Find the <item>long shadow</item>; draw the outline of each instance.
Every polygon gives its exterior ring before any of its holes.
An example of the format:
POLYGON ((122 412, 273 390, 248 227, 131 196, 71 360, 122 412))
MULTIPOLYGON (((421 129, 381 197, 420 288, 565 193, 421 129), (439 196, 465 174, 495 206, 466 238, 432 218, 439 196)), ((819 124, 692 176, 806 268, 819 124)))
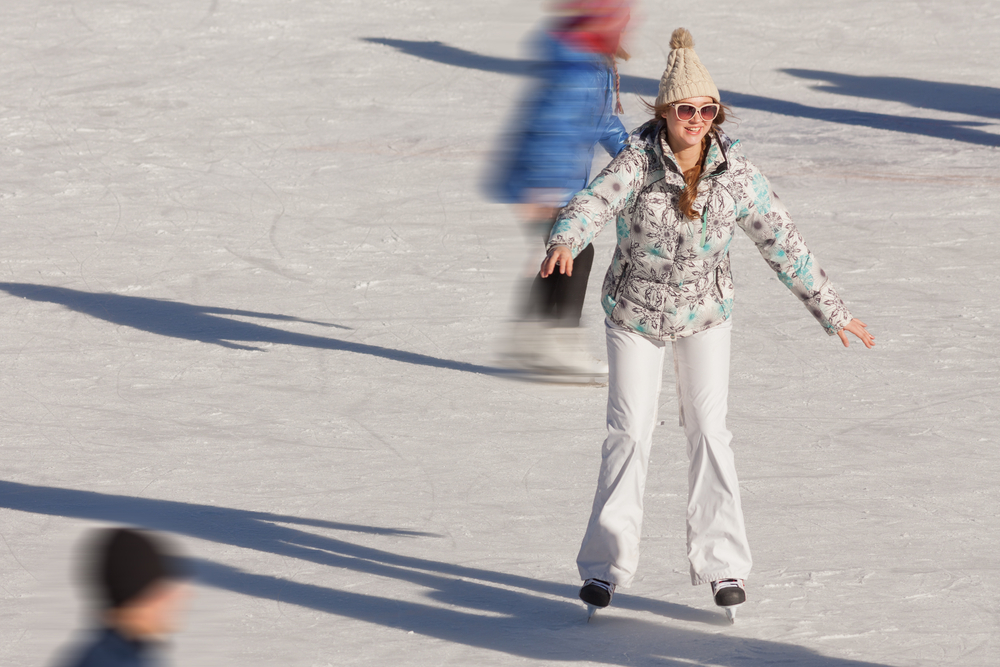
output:
POLYGON ((812 88, 834 94, 906 103, 911 106, 989 118, 1000 119, 1000 89, 986 86, 927 81, 901 77, 863 76, 816 70, 791 68, 779 70, 799 78, 826 82, 812 88))
MULTIPOLYGON (((268 513, 31 485, 0 480, 0 507, 23 512, 133 525, 410 583, 425 588, 432 604, 346 591, 249 572, 223 564, 202 560, 193 561, 196 576, 201 583, 249 596, 284 602, 347 618, 538 661, 595 662, 626 665, 675 665, 707 662, 720 665, 759 665, 792 664, 803 667, 880 667, 874 663, 831 658, 798 646, 705 633, 644 619, 616 617, 611 611, 588 626, 573 586, 434 560, 411 557, 289 527, 301 524, 331 530, 420 539, 439 537, 432 534, 314 520, 268 513), (587 641, 597 633, 598 641, 587 641)), ((714 625, 723 624, 722 615, 625 595, 616 596, 616 606, 637 609, 677 619, 714 625)))
POLYGON ((349 327, 305 320, 281 315, 193 305, 179 302, 109 293, 94 293, 58 287, 20 283, 0 283, 0 290, 12 295, 36 301, 54 303, 105 321, 165 336, 214 344, 233 349, 256 350, 261 348, 232 342, 268 343, 299 346, 369 355, 404 363, 458 371, 490 375, 510 375, 508 370, 446 359, 379 346, 293 332, 228 318, 223 315, 250 317, 286 321, 298 321, 345 329, 349 327))
MULTIPOLYGON (((1000 146, 1000 135, 972 128, 991 125, 985 122, 919 118, 841 109, 817 107, 755 95, 719 90, 724 102, 736 108, 752 109, 783 115, 959 141, 986 146, 1000 146)), ((435 41, 418 41, 382 38, 362 38, 367 42, 387 46, 412 56, 447 65, 503 74, 531 77, 536 75, 542 64, 536 61, 486 56, 435 41)), ((966 94, 974 94, 975 103, 970 108, 954 109, 963 113, 995 118, 1000 106, 991 106, 988 113, 980 113, 984 107, 994 104, 1000 92, 993 88, 964 87, 966 94)), ((655 98, 658 88, 658 79, 625 75, 621 75, 621 91, 655 98)), ((936 91, 951 90, 939 87, 949 85, 913 80, 883 78, 886 83, 908 81, 913 83, 900 96, 915 99, 928 99, 936 91), (918 83, 926 86, 917 95, 918 83)), ((852 90, 846 85, 850 78, 845 75, 832 75, 846 78, 836 79, 843 93, 878 99, 898 99, 863 94, 868 91, 875 92, 875 84, 869 81, 862 85, 855 82, 852 90)), ((796 76, 809 70, 783 70, 796 76)), ((882 95, 892 95, 883 91, 882 95)))

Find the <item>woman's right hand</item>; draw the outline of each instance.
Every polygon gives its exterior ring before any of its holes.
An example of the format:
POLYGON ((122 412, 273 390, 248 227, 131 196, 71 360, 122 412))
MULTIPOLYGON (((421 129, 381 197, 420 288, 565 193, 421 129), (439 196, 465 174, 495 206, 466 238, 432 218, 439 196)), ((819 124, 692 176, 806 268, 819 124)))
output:
POLYGON ((542 278, 546 278, 553 274, 557 265, 559 268, 559 272, 568 276, 572 276, 573 260, 571 251, 569 247, 564 245, 557 245, 550 250, 541 265, 540 274, 542 278))

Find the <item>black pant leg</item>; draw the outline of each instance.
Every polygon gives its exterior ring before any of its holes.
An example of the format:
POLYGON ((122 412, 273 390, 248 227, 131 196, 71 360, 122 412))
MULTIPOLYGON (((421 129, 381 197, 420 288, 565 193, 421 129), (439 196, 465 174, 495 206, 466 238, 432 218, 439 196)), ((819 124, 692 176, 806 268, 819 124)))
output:
POLYGON ((553 316, 560 326, 573 327, 579 327, 589 279, 594 259, 594 250, 593 245, 587 245, 574 260, 572 277, 558 274, 549 277, 557 278, 553 291, 553 316))
POLYGON ((551 321, 559 326, 568 327, 579 327, 588 283, 594 257, 594 249, 592 245, 587 245, 574 260, 572 277, 562 274, 557 271, 547 278, 541 278, 540 274, 536 276, 531 285, 525 316, 529 318, 537 318, 551 321))

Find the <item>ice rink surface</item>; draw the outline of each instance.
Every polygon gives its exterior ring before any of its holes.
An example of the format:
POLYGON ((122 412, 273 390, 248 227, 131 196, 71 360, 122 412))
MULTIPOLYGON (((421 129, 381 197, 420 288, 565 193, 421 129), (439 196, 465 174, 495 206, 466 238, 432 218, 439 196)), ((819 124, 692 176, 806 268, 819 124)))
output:
MULTIPOLYGON (((959 0, 646 2, 630 42, 635 58, 622 66, 626 127, 646 120, 639 96, 653 97, 672 28, 690 28, 699 54, 740 119, 728 131, 768 176, 851 308, 878 337, 874 351, 830 339, 771 273, 745 237, 732 248, 737 291, 730 415, 755 568, 737 625, 728 627, 705 587, 690 586, 684 547, 685 456, 668 370, 647 488, 643 555, 636 583, 587 625, 574 560, 590 508, 603 437, 606 390, 518 383, 494 370, 527 247, 510 209, 484 200, 477 185, 497 137, 526 84, 522 40, 542 14, 536 2, 329 0, 5 1, 0 8, 0 130, 3 140, 0 360, 0 665, 47 665, 85 623, 72 565, 81 536, 92 526, 128 523, 175 536, 197 565, 196 597, 169 655, 175 665, 783 665, 800 667, 995 665, 1000 647, 1000 500, 997 223, 1000 219, 1000 51, 996 2, 959 0)), ((603 346, 597 293, 614 238, 601 236, 585 317, 594 352, 603 346)))

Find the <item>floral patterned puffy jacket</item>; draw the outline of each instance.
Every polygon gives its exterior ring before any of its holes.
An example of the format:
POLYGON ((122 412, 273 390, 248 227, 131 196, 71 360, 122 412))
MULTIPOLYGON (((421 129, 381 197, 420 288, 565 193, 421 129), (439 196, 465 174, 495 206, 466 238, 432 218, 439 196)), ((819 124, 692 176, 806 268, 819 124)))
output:
POLYGON ((677 209, 677 199, 685 184, 666 138, 665 123, 651 120, 633 132, 625 149, 583 190, 560 211, 547 246, 566 245, 575 257, 612 218, 617 220, 617 248, 603 283, 602 306, 612 322, 656 340, 674 339, 701 332, 725 321, 732 313, 734 291, 728 250, 738 224, 748 234, 782 282, 797 296, 832 336, 853 319, 825 272, 819 266, 764 176, 722 131, 713 130, 694 208, 703 212, 698 220, 689 219, 677 209))

